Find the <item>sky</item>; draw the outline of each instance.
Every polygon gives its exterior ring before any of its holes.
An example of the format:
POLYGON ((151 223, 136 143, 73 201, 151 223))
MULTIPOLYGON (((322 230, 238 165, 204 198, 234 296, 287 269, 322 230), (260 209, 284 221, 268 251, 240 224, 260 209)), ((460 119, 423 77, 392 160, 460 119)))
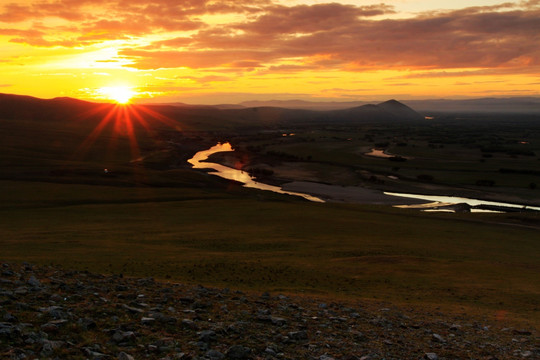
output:
POLYGON ((45 98, 66 96, 89 100, 113 100, 115 92, 127 93, 137 102, 182 102, 196 104, 236 103, 248 100, 299 99, 315 101, 382 101, 392 98, 400 100, 442 98, 540 96, 540 0, 509 1, 473 0, 440 1, 436 0, 351 0, 345 1, 299 0, 0 0, 0 93, 22 94, 45 98))

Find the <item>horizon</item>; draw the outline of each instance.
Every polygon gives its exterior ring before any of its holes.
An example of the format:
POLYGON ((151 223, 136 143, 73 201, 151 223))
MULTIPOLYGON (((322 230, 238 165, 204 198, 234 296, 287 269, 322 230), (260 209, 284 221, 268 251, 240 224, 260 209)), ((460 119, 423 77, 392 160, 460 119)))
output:
POLYGON ((240 99, 238 102, 230 103, 223 102, 221 103, 190 103, 179 101, 154 101, 158 99, 151 99, 147 101, 135 98, 126 103, 120 102, 114 99, 98 98, 94 99, 80 98, 69 96, 63 96, 41 97, 28 94, 21 94, 0 92, 0 95, 22 97, 30 97, 41 100, 70 99, 100 104, 137 105, 171 105, 180 104, 194 106, 207 106, 236 105, 241 106, 247 103, 295 103, 293 102, 312 104, 345 104, 354 103, 379 104, 390 101, 395 101, 406 104, 408 102, 424 102, 428 103, 433 102, 451 102, 493 100, 525 100, 534 99, 540 101, 540 96, 499 96, 471 97, 449 98, 423 98, 406 100, 393 98, 368 100, 358 99, 335 99, 325 100, 296 98, 286 99, 268 98, 270 99, 259 98, 247 100, 240 99))
POLYGON ((319 102, 382 101, 395 98, 400 101, 440 99, 457 100, 484 98, 540 97, 540 45, 536 36, 540 31, 540 0, 506 2, 490 0, 444 2, 415 0, 376 2, 372 1, 272 0, 249 1, 201 0, 188 5, 166 0, 135 1, 127 5, 120 0, 104 1, 96 5, 68 0, 51 1, 24 0, 0 5, 0 48, 4 56, 0 63, 3 78, 0 82, 1 92, 28 95, 40 98, 69 97, 91 101, 131 100, 136 103, 236 104, 247 101, 296 100, 319 102))

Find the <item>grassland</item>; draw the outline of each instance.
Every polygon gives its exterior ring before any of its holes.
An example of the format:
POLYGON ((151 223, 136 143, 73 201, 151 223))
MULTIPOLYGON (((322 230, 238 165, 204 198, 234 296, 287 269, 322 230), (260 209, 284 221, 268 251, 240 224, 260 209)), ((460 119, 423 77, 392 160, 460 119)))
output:
MULTIPOLYGON (((0 197, 0 244, 2 261, 26 261, 108 273, 143 276, 243 289, 318 294, 324 296, 386 300, 420 307, 429 306, 495 315, 507 313, 510 318, 527 319, 537 325, 540 320, 540 259, 539 217, 535 214, 429 214, 380 206, 351 204, 317 204, 286 196, 249 190, 171 162, 197 148, 185 137, 182 144, 172 146, 161 136, 150 136, 140 127, 136 133, 140 154, 146 160, 135 162, 129 138, 105 131, 83 154, 78 152, 92 126, 40 123, 7 119, 1 122, 0 157, 3 169, 0 197)), ((244 147, 264 145, 265 149, 303 157, 311 155, 310 165, 319 169, 321 174, 331 165, 351 172, 351 180, 362 170, 379 174, 396 166, 385 160, 364 158, 356 151, 389 136, 376 127, 371 139, 339 140, 337 135, 317 133, 317 152, 312 152, 313 141, 276 141, 230 135, 244 147)), ((420 158, 430 150, 429 141, 420 149, 420 139, 415 137, 406 148, 391 140, 389 150, 420 158)), ((410 178, 425 170, 412 160, 399 164, 399 173, 411 172, 410 178)), ((523 159, 519 155, 508 164, 531 170, 538 161, 536 157, 523 159)), ((215 138, 215 134, 201 133, 200 146, 215 138)), ((471 169, 482 163, 480 149, 466 150, 478 152, 471 169)), ((511 194, 532 191, 525 184, 511 194)), ((456 174, 456 184, 463 181, 466 171, 456 174)), ((495 171, 498 184, 504 174, 495 171)), ((499 160, 508 155, 493 155, 499 160)), ((440 162, 436 169, 445 170, 440 162)), ((435 179, 447 178, 436 174, 435 179)))
POLYGON ((341 297, 360 297, 415 304, 435 304, 449 308, 459 306, 484 311, 507 311, 517 317, 525 316, 538 320, 538 300, 540 293, 538 274, 540 270, 538 229, 493 223, 511 221, 507 215, 475 216, 474 221, 449 214, 430 215, 384 207, 309 203, 275 195, 254 196, 239 189, 224 192, 176 188, 118 188, 67 184, 2 182, 3 192, 0 212, 2 257, 4 261, 28 261, 40 264, 60 264, 66 267, 111 273, 153 277, 245 289, 317 293, 341 297), (22 199, 12 194, 27 194, 22 199))

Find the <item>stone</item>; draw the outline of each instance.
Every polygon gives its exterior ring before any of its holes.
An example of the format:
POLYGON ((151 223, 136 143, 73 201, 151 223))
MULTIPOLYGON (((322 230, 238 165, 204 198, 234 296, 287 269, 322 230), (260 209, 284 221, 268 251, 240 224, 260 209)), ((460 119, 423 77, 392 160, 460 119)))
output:
POLYGON ((51 356, 54 352, 56 350, 63 347, 66 343, 62 341, 55 341, 43 340, 43 344, 41 352, 41 355, 46 357, 51 356))
POLYGON ((144 325, 151 325, 155 324, 156 321, 157 320, 151 317, 144 317, 141 319, 141 323, 144 325))
POLYGON ((4 321, 12 323, 16 323, 18 322, 18 318, 9 312, 4 314, 3 319, 4 321))
POLYGON ((32 275, 27 282, 30 286, 35 287, 41 287, 41 283, 36 277, 32 275))
POLYGON ((136 338, 135 332, 131 331, 124 331, 118 330, 113 334, 112 339, 114 342, 119 343, 125 342, 136 338))
POLYGON ((194 321, 193 321, 189 319, 183 319, 181 322, 182 327, 189 329, 193 329, 193 330, 197 329, 197 326, 194 321))
POLYGON ((118 360, 134 360, 136 359, 132 356, 122 351, 122 352, 118 354, 118 360))
POLYGON ((273 325, 280 326, 285 326, 287 324, 287 320, 283 318, 279 317, 270 317, 270 320, 273 325))
POLYGON ((438 357, 436 353, 431 353, 431 352, 429 353, 425 353, 424 358, 424 359, 429 360, 438 360, 438 357))
POLYGON ((2 322, 1 324, 0 322, 0 338, 10 338, 12 339, 16 338, 20 336, 20 330, 16 327, 9 323, 2 322))
POLYGON ((80 318, 77 322, 77 323, 82 329, 86 331, 91 330, 96 328, 97 326, 96 322, 92 319, 88 318, 80 318))
POLYGON ((233 345, 227 350, 226 355, 228 359, 236 360, 240 360, 249 359, 251 354, 251 350, 250 348, 239 345, 233 345))
POLYGON ((334 358, 325 354, 323 356, 322 354, 319 358, 319 360, 335 360, 334 358))
POLYGON ((445 341, 443 337, 441 335, 437 334, 433 334, 432 337, 432 341, 437 342, 444 343, 445 341))
POLYGON ((288 335, 289 338, 294 341, 298 341, 307 340, 308 338, 307 332, 304 330, 300 330, 302 331, 289 332, 288 335))
POLYGON ((137 308, 129 306, 125 304, 123 304, 122 307, 123 308, 129 312, 133 314, 140 314, 144 313, 144 310, 137 308))
POLYGON ((204 355, 211 360, 220 360, 225 358, 225 355, 220 352, 216 350, 210 350, 204 355))
POLYGON ((199 333, 199 340, 205 343, 209 343, 217 340, 217 336, 214 330, 206 330, 199 333))
POLYGON ((58 332, 59 330, 59 326, 56 325, 51 323, 48 323, 41 325, 41 330, 49 334, 53 334, 58 332))

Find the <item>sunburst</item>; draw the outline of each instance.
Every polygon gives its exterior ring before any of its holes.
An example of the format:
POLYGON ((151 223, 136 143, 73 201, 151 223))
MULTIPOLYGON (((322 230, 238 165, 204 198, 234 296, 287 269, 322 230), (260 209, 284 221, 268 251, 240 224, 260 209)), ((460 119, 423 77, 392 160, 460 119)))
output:
POLYGON ((130 103, 131 99, 137 94, 131 87, 124 85, 119 85, 117 86, 109 86, 100 88, 98 91, 99 94, 107 99, 115 101, 116 103, 124 105, 130 103))

